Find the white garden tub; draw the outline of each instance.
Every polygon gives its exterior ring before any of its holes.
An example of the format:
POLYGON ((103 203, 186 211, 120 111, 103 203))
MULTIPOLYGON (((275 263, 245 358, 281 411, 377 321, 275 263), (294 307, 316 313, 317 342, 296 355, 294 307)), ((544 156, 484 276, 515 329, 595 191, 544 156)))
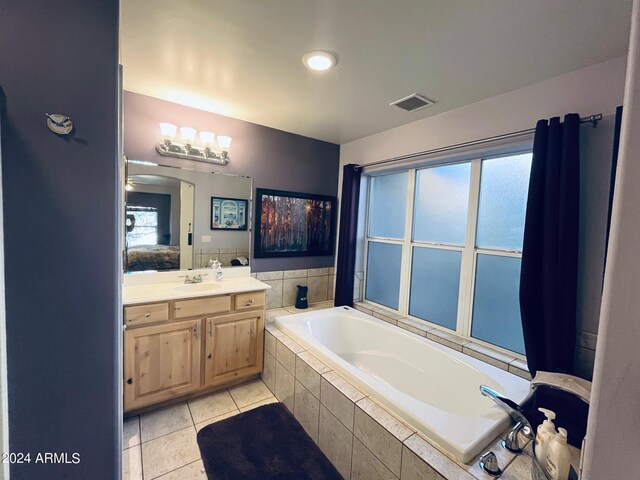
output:
POLYGON ((338 307, 319 311, 278 317, 275 324, 349 379, 356 385, 382 403, 430 439, 463 463, 469 462, 509 425, 509 416, 479 392, 479 385, 484 384, 517 402, 521 402, 528 392, 529 384, 526 380, 424 338, 420 338, 373 317, 348 307, 338 307))

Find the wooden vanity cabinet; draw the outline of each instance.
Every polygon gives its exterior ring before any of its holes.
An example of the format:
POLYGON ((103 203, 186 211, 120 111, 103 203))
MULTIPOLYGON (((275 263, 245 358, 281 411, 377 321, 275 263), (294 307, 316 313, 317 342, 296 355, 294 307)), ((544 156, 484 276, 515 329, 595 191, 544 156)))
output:
POLYGON ((156 403, 197 390, 200 386, 201 358, 201 320, 190 320, 160 325, 127 329, 125 333, 124 350, 124 375, 125 409, 129 410, 156 403))
POLYGON ((254 375, 262 371, 263 361, 263 339, 264 321, 263 310, 206 318, 205 345, 205 386, 212 386, 224 384, 246 376, 254 375))
POLYGON ((258 291, 187 299, 180 299, 143 305, 124 306, 125 329, 124 337, 124 408, 127 412, 217 387, 222 387, 259 374, 263 366, 264 315, 265 291, 258 291))

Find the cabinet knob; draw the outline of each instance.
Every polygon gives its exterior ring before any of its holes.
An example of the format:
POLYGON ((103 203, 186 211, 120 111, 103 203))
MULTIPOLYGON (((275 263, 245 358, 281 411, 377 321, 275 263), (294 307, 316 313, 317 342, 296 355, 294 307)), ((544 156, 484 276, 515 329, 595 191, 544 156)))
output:
POLYGON ((132 378, 130 378, 127 380, 127 384, 131 385, 133 382, 132 378))
POLYGON ((144 317, 149 318, 150 316, 150 312, 146 312, 144 315, 144 317))
POLYGON ((212 354, 208 354, 208 357, 206 358, 211 359, 212 358, 212 354))

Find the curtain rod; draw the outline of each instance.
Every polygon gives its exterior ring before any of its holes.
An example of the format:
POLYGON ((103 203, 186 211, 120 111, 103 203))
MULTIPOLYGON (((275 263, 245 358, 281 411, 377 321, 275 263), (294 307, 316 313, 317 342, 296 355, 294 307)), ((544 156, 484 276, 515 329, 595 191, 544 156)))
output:
MULTIPOLYGON (((378 161, 362 165, 357 165, 355 169, 370 167, 388 163, 408 160, 438 153, 443 153, 463 147, 476 146, 495 141, 518 137, 523 135, 535 132, 535 127, 530 129, 522 130, 471 141, 420 152, 378 161)), ((591 123, 594 128, 603 117, 602 113, 596 114, 580 118, 580 123, 591 123)))

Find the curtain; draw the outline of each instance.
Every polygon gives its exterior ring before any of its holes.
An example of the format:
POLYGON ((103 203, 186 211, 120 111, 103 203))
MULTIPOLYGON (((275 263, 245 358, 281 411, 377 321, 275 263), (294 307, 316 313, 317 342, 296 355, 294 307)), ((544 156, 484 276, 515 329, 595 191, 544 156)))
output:
POLYGON ((357 227, 358 208, 361 174, 361 170, 357 165, 350 164, 343 166, 343 179, 341 197, 339 236, 335 292, 334 301, 336 306, 353 306, 353 300, 357 227))
MULTIPOLYGON (((614 192, 617 168, 620 138, 623 106, 618 106, 616 110, 614 133, 612 160, 610 178, 610 185, 608 210, 607 225, 605 249, 605 258, 604 263, 606 268, 606 258, 608 251, 608 244, 610 232, 610 227, 614 192)), ((603 271, 603 277, 604 275, 604 269, 603 271)))
POLYGON ((580 120, 578 114, 567 114, 562 124, 559 117, 538 121, 535 132, 531 173, 525 223, 520 286, 520 305, 525 347, 529 370, 534 377, 538 370, 572 374, 575 343, 578 247, 579 183, 579 136, 580 120))

